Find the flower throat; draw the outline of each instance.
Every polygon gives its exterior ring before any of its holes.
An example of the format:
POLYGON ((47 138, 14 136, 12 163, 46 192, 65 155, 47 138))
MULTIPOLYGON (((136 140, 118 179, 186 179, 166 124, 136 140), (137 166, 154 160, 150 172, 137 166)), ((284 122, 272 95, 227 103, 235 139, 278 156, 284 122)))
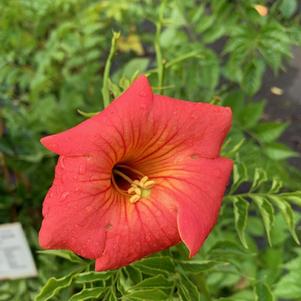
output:
POLYGON ((127 165, 122 164, 118 164, 113 168, 112 175, 112 183, 115 189, 120 193, 125 196, 129 197, 130 203, 135 203, 142 198, 146 198, 150 196, 151 190, 155 183, 155 181, 151 180, 146 176, 138 170, 135 169, 127 165))

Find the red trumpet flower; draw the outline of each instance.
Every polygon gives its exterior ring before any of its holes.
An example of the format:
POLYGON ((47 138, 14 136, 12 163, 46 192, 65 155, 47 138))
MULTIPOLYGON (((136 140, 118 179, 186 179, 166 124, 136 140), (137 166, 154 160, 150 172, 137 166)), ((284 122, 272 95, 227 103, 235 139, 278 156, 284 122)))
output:
POLYGON ((118 268, 149 254, 159 251, 183 241, 193 256, 201 246, 216 222, 223 195, 232 167, 232 160, 219 157, 220 148, 231 125, 231 109, 204 103, 194 103, 153 94, 146 77, 141 76, 119 97, 101 113, 64 132, 43 138, 41 142, 48 149, 60 155, 56 168, 54 182, 45 199, 43 207, 43 221, 39 236, 41 247, 48 249, 68 249, 86 258, 96 259, 96 271, 118 268))

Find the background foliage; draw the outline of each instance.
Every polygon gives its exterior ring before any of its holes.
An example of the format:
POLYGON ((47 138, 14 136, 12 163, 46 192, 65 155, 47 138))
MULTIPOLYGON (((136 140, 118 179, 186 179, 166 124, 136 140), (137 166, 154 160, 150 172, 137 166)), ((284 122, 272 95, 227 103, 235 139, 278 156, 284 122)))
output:
POLYGON ((301 219, 297 208, 301 205, 300 172, 289 166, 286 159, 299 155, 278 141, 288 124, 264 121, 263 116, 266 101, 255 101, 267 68, 280 73, 292 55, 292 46, 301 44, 300 16, 297 12, 298 0, 254 1, 219 0, 203 1, 107 0, 1 0, 0 5, 0 217, 0 223, 21 221, 27 233, 39 270, 39 278, 0 282, 0 300, 132 300, 201 300, 240 301, 301 300, 301 251, 299 247, 300 231, 296 226, 301 219), (102 273, 93 273, 93 264, 65 251, 50 251, 38 252, 37 233, 41 219, 41 203, 52 178, 56 158, 38 143, 41 136, 63 130, 83 120, 86 112, 98 112, 105 103, 122 92, 136 75, 143 72, 148 75, 156 92, 193 101, 204 101, 231 106, 234 113, 233 128, 223 148, 223 155, 233 158, 235 163, 232 181, 224 200, 218 224, 197 256, 188 262, 185 246, 180 245, 137 262, 119 270, 102 273), (269 8, 267 16, 259 15, 258 3, 269 8), (111 48, 112 30, 121 34, 114 34, 111 48))

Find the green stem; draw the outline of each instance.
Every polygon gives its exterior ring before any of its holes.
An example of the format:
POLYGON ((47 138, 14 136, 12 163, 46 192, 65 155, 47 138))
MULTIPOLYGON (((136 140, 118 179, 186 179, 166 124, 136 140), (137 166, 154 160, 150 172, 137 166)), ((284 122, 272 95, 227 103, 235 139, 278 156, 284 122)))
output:
POLYGON ((224 200, 230 200, 234 197, 251 198, 251 199, 255 197, 268 197, 272 195, 283 196, 287 196, 287 193, 271 193, 267 192, 265 193, 248 193, 234 194, 226 195, 224 198, 224 200))
POLYGON ((165 67, 167 68, 172 67, 172 66, 177 64, 185 60, 196 57, 201 58, 203 58, 202 51, 200 50, 195 50, 191 51, 178 57, 178 58, 171 60, 170 61, 166 63, 165 67))
POLYGON ((104 71, 103 83, 102 92, 103 98, 103 102, 104 108, 108 106, 110 103, 110 98, 109 83, 109 79, 112 61, 114 55, 116 51, 117 40, 119 39, 120 35, 120 33, 118 32, 113 32, 113 38, 112 36, 111 46, 108 58, 107 58, 104 71))
POLYGON ((155 46, 156 58, 157 65, 158 83, 159 88, 160 86, 159 94, 162 94, 160 93, 163 89, 164 75, 164 62, 161 49, 160 42, 160 36, 162 28, 163 19, 163 15, 166 1, 163 1, 160 6, 159 11, 159 19, 156 24, 156 32, 154 46, 155 46))
MULTIPOLYGON (((182 55, 177 58, 174 59, 169 61, 164 64, 164 71, 175 65, 191 58, 196 58, 194 57, 202 58, 201 51, 199 50, 194 50, 190 52, 182 55)), ((148 70, 146 74, 148 75, 154 73, 158 73, 159 69, 158 67, 148 70)))

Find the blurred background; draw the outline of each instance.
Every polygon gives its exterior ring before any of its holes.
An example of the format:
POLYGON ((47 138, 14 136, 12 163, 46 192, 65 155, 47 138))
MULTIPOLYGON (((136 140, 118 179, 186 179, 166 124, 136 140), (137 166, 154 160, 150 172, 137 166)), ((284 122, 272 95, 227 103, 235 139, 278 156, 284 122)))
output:
MULTIPOLYGON (((301 204, 300 190, 301 110, 301 8, 298 0, 245 0, 172 0, 166 1, 144 0, 0 0, 0 224, 21 221, 38 267, 38 277, 0 282, 0 300, 32 300, 50 276, 64 275, 74 266, 64 259, 38 254, 37 235, 41 221, 41 209, 43 198, 52 181, 56 157, 41 146, 39 141, 42 136, 58 132, 73 126, 86 118, 87 113, 101 111, 103 107, 103 87, 107 89, 111 99, 119 95, 139 73, 147 73, 155 92, 179 98, 231 106, 234 113, 233 127, 222 153, 236 160, 237 169, 232 182, 239 193, 246 193, 254 181, 265 191, 264 185, 277 179, 281 187, 268 193, 294 192, 291 205, 282 219, 283 210, 272 212, 273 220, 253 208, 243 219, 226 204, 223 209, 222 218, 210 240, 217 242, 223 232, 223 239, 238 241, 237 235, 245 231, 241 248, 247 240, 253 255, 243 257, 238 264, 245 267, 238 273, 225 269, 204 273, 210 297, 201 300, 301 300, 301 253, 295 241, 300 237, 300 215, 296 206, 301 204), (120 38, 115 37, 116 47, 111 47, 113 32, 120 32, 120 38), (111 65, 109 77, 104 77, 104 70, 109 61, 111 65), (273 242, 272 246, 268 245, 264 232, 273 242), (265 283, 261 288, 256 286, 261 280, 265 283), (114 55, 108 62, 110 48, 114 55)), ((67 300, 77 288, 71 286, 65 294, 39 300, 67 300)), ((186 300, 180 293, 169 300, 186 300)), ((129 297, 121 300, 137 300, 129 297)), ((199 300, 189 296, 188 300, 199 300)), ((204 257, 208 250, 204 247, 204 257)))

